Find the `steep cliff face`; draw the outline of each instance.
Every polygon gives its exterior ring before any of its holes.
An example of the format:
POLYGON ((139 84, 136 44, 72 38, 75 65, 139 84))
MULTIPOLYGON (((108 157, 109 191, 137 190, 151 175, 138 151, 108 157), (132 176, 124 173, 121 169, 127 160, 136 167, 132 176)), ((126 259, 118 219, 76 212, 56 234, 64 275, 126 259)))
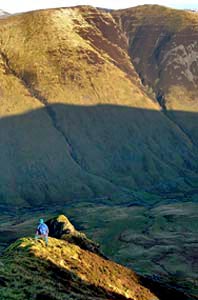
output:
MULTIPOLYGON (((197 148, 191 135, 161 112, 161 107, 154 97, 150 98, 138 75, 128 54, 128 37, 111 14, 87 6, 73 8, 38 11, 19 15, 0 20, 0 102, 0 154, 0 200, 1 204, 11 205, 13 202, 21 206, 29 205, 34 206, 43 203, 62 203, 75 198, 117 197, 121 199, 133 189, 163 191, 188 189, 192 177, 196 184, 197 159, 197 148)), ((196 116, 194 110, 185 115, 191 122, 196 116)), ((138 46, 133 43, 130 52, 138 46)), ((182 118, 182 112, 177 115, 182 118)), ((123 20, 120 16, 116 20, 123 20)), ((134 58, 134 64, 138 65, 134 58)))
POLYGON ((180 11, 156 5, 145 5, 125 10, 117 11, 112 13, 115 18, 120 25, 128 40, 129 53, 137 71, 140 75, 144 84, 152 87, 156 93, 161 91, 162 96, 170 92, 171 87, 180 86, 189 91, 189 97, 191 93, 196 92, 198 87, 198 73, 197 69, 198 59, 198 47, 197 43, 198 33, 197 21, 198 15, 192 12, 180 11))
POLYGON ((163 109, 168 111, 168 116, 175 121, 191 137, 193 142, 197 144, 197 130, 194 117, 190 118, 187 112, 197 113, 198 109, 198 99, 197 95, 198 87, 198 14, 188 11, 175 10, 156 5, 146 5, 130 9, 113 12, 113 15, 122 28, 128 39, 128 47, 130 56, 136 70, 140 76, 144 85, 147 87, 149 93, 153 94, 158 100, 163 109), (182 111, 181 115, 178 111, 182 111))

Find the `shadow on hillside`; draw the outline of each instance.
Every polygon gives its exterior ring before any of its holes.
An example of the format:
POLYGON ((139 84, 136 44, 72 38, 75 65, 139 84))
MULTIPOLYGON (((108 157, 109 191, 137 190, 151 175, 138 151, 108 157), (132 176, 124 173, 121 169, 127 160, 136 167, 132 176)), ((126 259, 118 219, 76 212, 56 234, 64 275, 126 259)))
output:
POLYGON ((183 292, 181 287, 178 287, 178 283, 176 278, 175 281, 175 282, 168 283, 168 279, 170 278, 164 278, 162 277, 161 279, 155 280, 150 277, 141 277, 140 282, 140 283, 151 291, 161 300, 173 299, 176 300, 195 300, 198 298, 190 295, 189 295, 185 292, 183 292), (167 279, 167 283, 166 281, 167 279))
POLYGON ((110 197, 122 191, 121 197, 133 189, 164 191, 190 186, 190 178, 196 176, 197 168, 197 117, 197 113, 175 112, 171 118, 182 120, 179 126, 169 119, 162 112, 114 105, 81 106, 53 104, 41 109, 30 111, 25 114, 0 118, 0 204, 10 204, 14 198, 18 206, 30 205, 35 206, 41 203, 55 203, 81 197, 94 198, 100 196, 110 197))

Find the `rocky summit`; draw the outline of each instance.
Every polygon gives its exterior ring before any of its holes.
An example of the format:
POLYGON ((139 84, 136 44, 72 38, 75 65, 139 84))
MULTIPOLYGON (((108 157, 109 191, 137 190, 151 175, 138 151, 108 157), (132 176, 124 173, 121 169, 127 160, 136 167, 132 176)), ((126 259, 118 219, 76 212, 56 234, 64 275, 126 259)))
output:
MULTIPOLYGON (((48 221, 50 231, 61 238, 50 237, 48 246, 41 240, 35 240, 29 237, 20 239, 11 245, 4 253, 0 260, 0 290, 1 300, 14 300, 31 299, 42 300, 91 299, 109 299, 123 300, 127 299, 136 300, 162 300, 169 299, 171 294, 173 299, 183 300, 192 299, 178 291, 170 288, 163 287, 156 283, 152 283, 147 280, 140 277, 131 270, 124 267, 112 261, 102 257, 91 251, 84 249, 73 241, 68 241, 61 236, 61 229, 64 236, 73 234, 76 236, 78 232, 65 216, 61 215, 48 221)), ((88 246, 88 239, 84 236, 80 238, 85 239, 88 246)), ((90 241, 91 246, 94 243, 90 241)))
POLYGON ((182 193, 194 194, 197 187, 197 108, 197 14, 169 9, 158 6, 144 6, 121 11, 107 11, 87 6, 43 10, 6 17, 0 20, 0 166, 0 206, 12 210, 14 202, 18 207, 39 207, 42 203, 55 205, 69 203, 76 199, 96 199, 100 197, 126 201, 133 191, 162 194, 166 192, 175 194, 182 193))
POLYGON ((68 218, 63 215, 59 215, 58 217, 53 218, 46 222, 49 228, 49 234, 52 238, 53 237, 67 241, 71 243, 73 243, 79 246, 83 249, 97 254, 100 256, 104 257, 104 256, 100 251, 99 249, 100 245, 91 240, 87 238, 85 234, 76 230, 73 225, 72 225, 68 219, 68 218))

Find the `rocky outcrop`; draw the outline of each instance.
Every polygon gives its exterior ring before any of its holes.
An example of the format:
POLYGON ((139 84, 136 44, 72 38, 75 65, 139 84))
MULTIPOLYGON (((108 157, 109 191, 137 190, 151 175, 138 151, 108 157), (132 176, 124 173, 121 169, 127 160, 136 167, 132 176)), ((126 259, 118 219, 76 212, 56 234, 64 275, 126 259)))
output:
POLYGON ((87 250, 100 256, 105 257, 100 251, 99 249, 100 245, 89 239, 87 237, 84 233, 77 231, 68 219, 68 218, 63 215, 60 215, 56 217, 47 221, 46 224, 48 225, 49 229, 49 236, 59 239, 64 240, 73 244, 77 245, 81 248, 85 250, 87 250))
MULTIPOLYGON (((160 299, 149 290, 142 285, 137 275, 130 270, 109 260, 107 260, 87 250, 83 250, 78 246, 61 239, 61 240, 50 237, 48 246, 41 240, 36 241, 30 238, 24 238, 17 241, 7 249, 0 261, 0 278, 1 300, 10 300, 14 297, 16 300, 29 299, 51 300, 68 299, 91 299, 112 299, 155 300, 160 299)), ((71 224, 69 226, 71 230, 71 224)))

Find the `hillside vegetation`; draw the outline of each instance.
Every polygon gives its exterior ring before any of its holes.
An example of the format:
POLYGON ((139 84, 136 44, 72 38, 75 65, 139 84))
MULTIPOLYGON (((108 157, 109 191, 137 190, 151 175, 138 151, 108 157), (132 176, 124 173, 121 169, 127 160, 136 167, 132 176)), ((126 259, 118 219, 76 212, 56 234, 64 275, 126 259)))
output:
MULTIPOLYGON (((8 248, 0 262, 0 267, 1 275, 0 279, 1 297, 2 300, 21 299, 55 299, 59 300, 70 299, 132 299, 136 300, 140 299, 144 300, 159 299, 150 292, 149 290, 142 286, 138 277, 135 273, 128 269, 109 260, 103 258, 89 251, 84 250, 72 243, 68 243, 67 241, 54 238, 49 238, 49 244, 46 248, 44 241, 40 240, 36 241, 31 238, 24 238, 17 241, 8 248)), ((60 216, 54 221, 58 225, 62 225, 66 222, 66 228, 72 228, 71 234, 74 228, 64 216, 60 216)))
MULTIPOLYGON (((37 11, 9 17, 0 20, 0 114, 1 118, 0 123, 0 202, 3 207, 11 208, 13 202, 18 206, 36 206, 42 203, 67 203, 75 198, 86 197, 91 200, 100 197, 123 199, 130 197, 132 190, 162 193, 166 191, 180 192, 194 190, 197 186, 197 147, 193 137, 197 134, 195 123, 196 111, 194 101, 189 112, 185 113, 186 127, 179 125, 162 111, 160 104, 142 83, 140 78, 134 67, 135 61, 128 50, 135 51, 136 47, 128 48, 129 38, 118 20, 123 17, 113 16, 109 13, 87 6, 82 7, 37 11)), ((183 111, 173 111, 180 119, 184 120, 183 111)), ((132 18, 137 9, 128 11, 132 18)), ((149 49, 147 44, 140 49, 149 49)), ((171 18, 176 12, 170 11, 171 18)))
POLYGON ((135 300, 165 300, 171 297, 175 300, 192 300, 197 298, 189 296, 174 288, 147 278, 140 277, 131 270, 124 267, 108 259, 96 254, 93 250, 83 248, 83 244, 75 244, 80 240, 71 240, 71 237, 78 237, 85 242, 88 247, 92 247, 94 242, 89 240, 85 235, 77 231, 65 216, 61 215, 48 221, 50 232, 54 234, 59 235, 59 239, 50 237, 48 246, 41 240, 36 241, 32 238, 28 237, 19 239, 6 250, 0 260, 0 280, 1 300, 7 300, 38 299, 43 300, 90 299, 109 299, 124 300, 128 299, 135 300))
POLYGON ((156 6, 145 6, 112 12, 87 6, 36 11, 17 15, 0 17, 0 222, 0 252, 10 243, 15 242, 4 254, 0 264, 0 286, 3 299, 24 299, 32 297, 38 300, 79 299, 154 299, 152 293, 142 286, 141 281, 161 300, 186 300, 187 298, 169 291, 171 281, 180 290, 192 295, 191 299, 196 299, 197 289, 197 240, 198 136, 197 120, 198 62, 198 37, 197 14, 156 6), (51 231, 50 246, 46 249, 41 241, 35 242, 32 238, 16 239, 22 236, 29 236, 36 221, 43 214, 48 217, 60 212, 67 212, 87 234, 102 243, 102 253, 98 245, 70 226, 71 233, 63 236, 51 231), (130 271, 106 259, 103 253, 144 275, 159 279, 161 274, 164 279, 160 290, 150 278, 141 278, 130 271), (47 294, 42 282, 47 286, 47 294))

